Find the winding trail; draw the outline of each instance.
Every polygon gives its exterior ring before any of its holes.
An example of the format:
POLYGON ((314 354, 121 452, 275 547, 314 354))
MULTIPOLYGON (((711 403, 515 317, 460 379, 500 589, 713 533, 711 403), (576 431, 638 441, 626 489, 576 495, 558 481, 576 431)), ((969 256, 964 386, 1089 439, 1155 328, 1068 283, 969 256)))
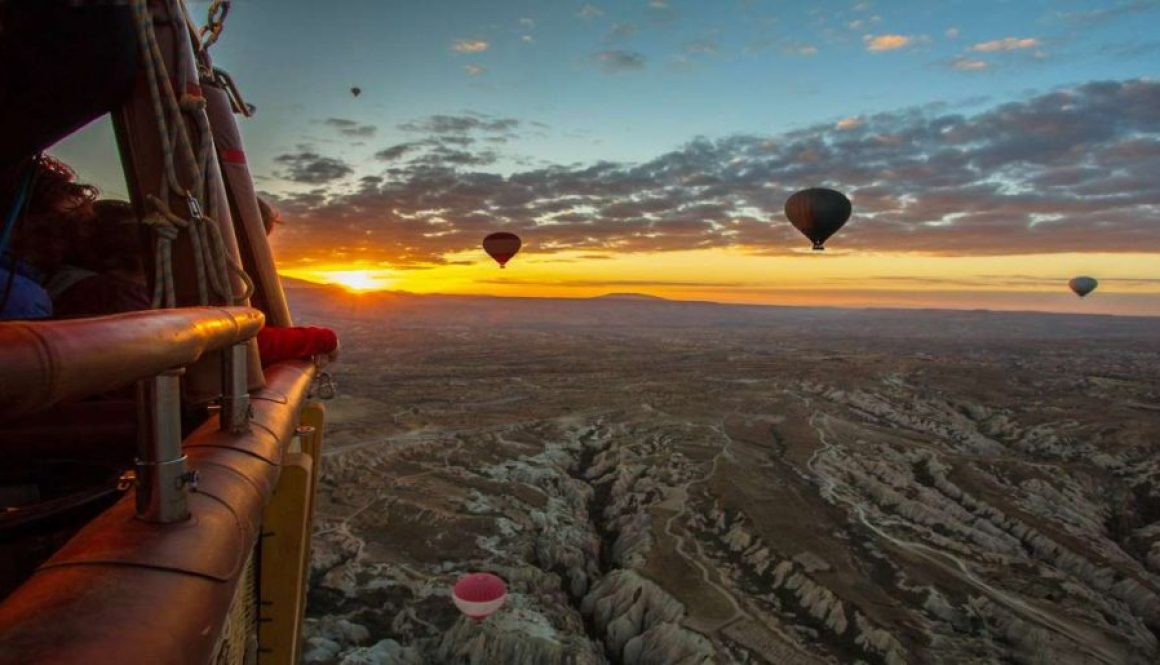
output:
POLYGON ((687 517, 689 512, 689 487, 708 482, 717 472, 721 457, 726 453, 732 441, 723 431, 724 420, 721 425, 710 427, 724 436, 724 444, 714 457, 708 470, 699 478, 688 480, 683 484, 674 488, 673 495, 667 497, 664 503, 680 507, 665 521, 664 532, 674 539, 676 552, 685 562, 694 567, 700 572, 702 582, 711 587, 724 597, 733 608, 733 615, 721 623, 714 631, 737 620, 741 616, 752 618, 740 605, 733 594, 727 589, 712 579, 710 573, 700 559, 704 556, 694 539, 698 557, 691 556, 685 549, 686 539, 685 534, 678 534, 673 531, 673 527, 677 520, 687 517))
MULTIPOLYGON (((673 531, 673 524, 689 515, 689 488, 694 485, 706 483, 717 473, 722 458, 730 454, 730 448, 734 441, 727 431, 724 417, 720 425, 709 427, 722 436, 723 445, 713 458, 709 470, 699 478, 689 480, 677 487, 663 502, 671 507, 680 506, 665 522, 664 532, 675 540, 674 550, 685 562, 698 570, 702 582, 712 588, 728 601, 734 612, 731 616, 711 626, 700 625, 700 621, 691 623, 686 614, 685 626, 712 637, 720 634, 746 620, 750 626, 766 632, 776 637, 777 642, 766 642, 763 647, 775 653, 780 663, 817 663, 817 657, 802 647, 799 642, 787 634, 776 624, 755 615, 745 608, 732 591, 716 581, 703 562, 707 558, 696 539, 692 539, 695 555, 686 552, 687 532, 679 534, 673 531)), ((732 639, 740 639, 739 634, 728 635, 732 639)))

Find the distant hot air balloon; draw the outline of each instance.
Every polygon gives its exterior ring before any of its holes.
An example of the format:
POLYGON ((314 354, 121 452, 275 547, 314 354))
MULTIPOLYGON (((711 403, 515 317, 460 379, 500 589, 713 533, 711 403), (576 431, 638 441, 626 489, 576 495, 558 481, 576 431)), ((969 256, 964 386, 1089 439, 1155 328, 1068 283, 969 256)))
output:
POLYGON ((354 97, 358 97, 361 93, 362 91, 360 87, 353 87, 349 89, 351 93, 354 97))
POLYGON ((506 263, 518 252, 522 245, 520 237, 510 232, 496 232, 485 237, 482 244, 484 249, 502 268, 506 267, 506 263))
POLYGON ((848 198, 838 191, 822 188, 811 188, 796 192, 785 202, 785 215, 794 226, 804 235, 811 240, 815 251, 822 251, 824 242, 844 225, 851 215, 852 205, 848 198))
POLYGON ((459 579, 452 589, 452 596, 455 604, 462 613, 479 623, 500 609, 506 600, 507 592, 506 585, 502 579, 495 575, 488 573, 471 573, 459 579))
POLYGON ((1082 298, 1086 296, 1096 289, 1098 285, 1098 281, 1092 277, 1084 276, 1078 276, 1071 279, 1068 284, 1069 288, 1077 295, 1082 298))

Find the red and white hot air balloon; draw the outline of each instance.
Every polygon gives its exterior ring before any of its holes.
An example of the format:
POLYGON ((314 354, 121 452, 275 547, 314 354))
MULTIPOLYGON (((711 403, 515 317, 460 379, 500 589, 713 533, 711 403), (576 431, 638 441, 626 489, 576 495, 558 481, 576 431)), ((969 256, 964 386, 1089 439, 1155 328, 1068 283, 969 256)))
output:
POLYGON ((497 576, 489 573, 471 573, 459 579, 452 588, 452 597, 457 608, 465 615, 473 619, 478 623, 490 616, 500 609, 506 601, 507 591, 505 582, 497 576))

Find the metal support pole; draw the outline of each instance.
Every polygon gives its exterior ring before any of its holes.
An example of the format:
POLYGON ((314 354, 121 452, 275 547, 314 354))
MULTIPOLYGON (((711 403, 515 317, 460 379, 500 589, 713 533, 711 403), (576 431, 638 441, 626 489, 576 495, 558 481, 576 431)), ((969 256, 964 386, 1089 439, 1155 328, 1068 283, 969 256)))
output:
POLYGON ((139 432, 138 441, 136 504, 136 516, 147 522, 168 523, 182 521, 189 517, 187 491, 196 488, 197 474, 187 469, 186 459, 181 450, 180 376, 185 370, 175 369, 138 383, 139 432))
POLYGON ((248 392, 247 359, 247 348, 245 342, 222 350, 222 402, 219 422, 221 430, 237 434, 249 431, 251 412, 250 398, 248 392))

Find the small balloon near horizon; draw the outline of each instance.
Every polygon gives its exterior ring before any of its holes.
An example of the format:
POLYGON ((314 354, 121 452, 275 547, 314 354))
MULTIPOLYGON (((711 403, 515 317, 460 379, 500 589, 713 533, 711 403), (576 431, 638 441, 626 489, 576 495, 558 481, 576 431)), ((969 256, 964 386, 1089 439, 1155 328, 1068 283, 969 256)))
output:
POLYGON ((1068 286, 1075 294, 1081 298, 1085 297, 1095 290, 1098 286, 1098 281, 1094 278, 1086 276, 1077 276, 1068 281, 1068 286))

